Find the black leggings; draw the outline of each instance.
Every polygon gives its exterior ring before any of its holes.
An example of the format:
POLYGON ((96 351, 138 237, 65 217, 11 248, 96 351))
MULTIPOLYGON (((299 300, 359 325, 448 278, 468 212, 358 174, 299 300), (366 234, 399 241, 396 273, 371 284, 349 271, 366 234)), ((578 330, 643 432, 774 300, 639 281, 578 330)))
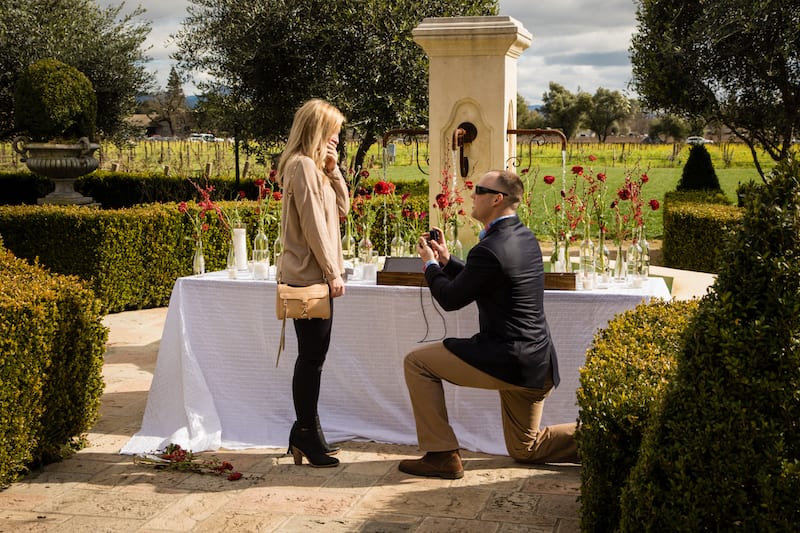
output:
POLYGON ((320 388, 322 368, 325 361, 330 342, 332 326, 333 305, 331 301, 331 319, 297 319, 293 320, 298 344, 298 356, 295 364, 292 385, 293 400, 298 425, 303 428, 312 428, 316 426, 317 420, 317 410, 320 388))

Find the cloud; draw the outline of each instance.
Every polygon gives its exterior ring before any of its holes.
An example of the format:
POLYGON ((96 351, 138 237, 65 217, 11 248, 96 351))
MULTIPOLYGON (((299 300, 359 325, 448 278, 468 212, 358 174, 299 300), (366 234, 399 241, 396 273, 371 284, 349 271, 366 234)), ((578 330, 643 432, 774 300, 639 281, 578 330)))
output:
MULTIPOLYGON (((535 0, 499 0, 499 15, 514 17, 534 36, 531 44, 518 61, 518 92, 531 104, 541 103, 541 98, 552 80, 574 92, 578 87, 592 94, 599 87, 624 91, 631 78, 629 54, 630 39, 635 27, 635 5, 633 0, 560 0, 556 2, 539 2, 535 0)), ((173 62, 169 57, 176 49, 169 35, 176 33, 187 15, 190 0, 136 0, 125 3, 124 12, 130 12, 137 5, 144 7, 146 12, 143 18, 152 22, 152 30, 147 43, 151 47, 148 53, 152 59, 147 68, 156 73, 158 86, 164 87, 173 62)), ((122 0, 96 0, 99 6, 119 5, 122 0)), ((190 82, 183 88, 188 95, 196 91, 190 82)))

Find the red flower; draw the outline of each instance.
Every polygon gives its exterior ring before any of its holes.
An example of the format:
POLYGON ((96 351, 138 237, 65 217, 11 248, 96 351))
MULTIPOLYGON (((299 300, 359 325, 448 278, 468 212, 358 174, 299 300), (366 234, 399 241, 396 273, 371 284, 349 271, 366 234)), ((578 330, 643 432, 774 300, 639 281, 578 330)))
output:
POLYGON ((279 191, 275 191, 272 196, 274 200, 279 201, 282 199, 282 193, 279 191))
POLYGON ((581 166, 573 166, 571 170, 572 173, 578 175, 582 175, 583 173, 583 167, 581 166))
POLYGON ((263 187, 265 184, 265 180, 261 179, 256 179, 254 182, 254 183, 259 189, 263 187))
POLYGON ((269 180, 274 182, 276 180, 277 176, 277 170, 273 169, 269 172, 269 180))
POLYGON ((401 204, 405 204, 407 200, 410 196, 410 193, 406 192, 408 193, 404 193, 401 197, 401 204))
POLYGON ((656 199, 651 199, 649 202, 649 204, 652 210, 654 210, 654 211, 659 209, 660 205, 659 201, 656 199))
POLYGON ((605 182, 606 180, 606 174, 604 173, 598 173, 597 175, 597 179, 602 182, 605 182))
POLYGON ((466 215, 465 211, 462 209, 458 211, 458 214, 462 216, 466 215))
POLYGON ((368 178, 370 174, 369 173, 367 170, 363 170, 360 172, 360 176, 363 178, 368 178))
POLYGON ((241 479, 243 475, 239 472, 233 472, 227 476, 227 480, 231 481, 235 481, 241 479))
POLYGON ((649 180, 649 176, 648 178, 647 174, 642 174, 641 177, 641 182, 643 183, 647 183, 649 180))
POLYGON ((620 200, 629 200, 631 197, 631 192, 628 188, 624 187, 620 189, 619 189, 617 194, 620 200))
POLYGON ((186 213, 187 211, 187 203, 185 202, 180 202, 179 206, 178 204, 178 209, 180 213, 186 213))
POLYGON ((547 184, 549 185, 554 183, 555 181, 555 176, 550 175, 546 175, 543 177, 543 181, 547 184))
POLYGON ((239 192, 238 190, 238 195, 240 199, 244 199, 246 198, 246 194, 244 190, 240 190, 239 192))
POLYGON ((555 207, 555 211, 556 213, 560 212, 562 208, 561 204, 556 204, 555 207))
POLYGON ((472 190, 474 186, 474 184, 472 181, 468 180, 466 180, 465 183, 465 187, 470 190, 472 190))
POLYGON ((436 195, 436 205, 441 209, 445 209, 449 206, 449 202, 447 198, 443 193, 440 193, 436 195))
POLYGON ((374 189, 375 194, 382 195, 387 195, 392 193, 394 188, 393 184, 384 181, 380 181, 375 184, 374 189))
POLYGON ((593 155, 589 155, 588 158, 592 162, 597 160, 597 157, 593 155))
POLYGON ((521 171, 522 176, 523 175, 524 175, 528 173, 530 169, 528 168, 526 168, 521 171))

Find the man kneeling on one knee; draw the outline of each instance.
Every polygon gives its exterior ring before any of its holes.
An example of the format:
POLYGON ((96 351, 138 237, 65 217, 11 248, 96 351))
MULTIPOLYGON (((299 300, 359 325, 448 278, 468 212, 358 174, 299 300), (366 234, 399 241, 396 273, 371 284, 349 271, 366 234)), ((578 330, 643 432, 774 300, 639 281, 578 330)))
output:
POLYGON ((482 176, 472 193, 473 206, 471 216, 484 225, 479 241, 469 252, 466 262, 450 256, 440 230, 436 240, 429 240, 430 234, 422 235, 417 243, 417 252, 425 264, 425 279, 433 297, 447 311, 456 310, 476 301, 479 313, 479 332, 469 339, 451 338, 422 346, 407 355, 404 362, 405 377, 414 412, 419 448, 426 453, 421 459, 400 461, 399 469, 407 474, 454 479, 464 476, 458 442, 448 419, 442 380, 459 386, 499 390, 505 444, 511 458, 524 463, 578 462, 574 422, 539 429, 544 399, 559 382, 557 358, 544 312, 544 272, 541 249, 535 236, 518 218, 516 211, 524 192, 523 182, 513 172, 494 170, 482 176))

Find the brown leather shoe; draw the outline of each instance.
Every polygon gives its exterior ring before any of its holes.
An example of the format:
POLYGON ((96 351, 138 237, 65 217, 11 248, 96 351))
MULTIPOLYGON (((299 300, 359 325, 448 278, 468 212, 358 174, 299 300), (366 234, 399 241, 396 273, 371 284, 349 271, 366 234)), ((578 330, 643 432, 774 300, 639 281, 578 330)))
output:
POLYGON ((464 472, 459 452, 457 449, 452 451, 436 452, 427 452, 424 457, 414 460, 402 460, 399 465, 399 470, 405 473, 418 476, 433 477, 439 477, 445 479, 459 479, 463 477, 464 472))

